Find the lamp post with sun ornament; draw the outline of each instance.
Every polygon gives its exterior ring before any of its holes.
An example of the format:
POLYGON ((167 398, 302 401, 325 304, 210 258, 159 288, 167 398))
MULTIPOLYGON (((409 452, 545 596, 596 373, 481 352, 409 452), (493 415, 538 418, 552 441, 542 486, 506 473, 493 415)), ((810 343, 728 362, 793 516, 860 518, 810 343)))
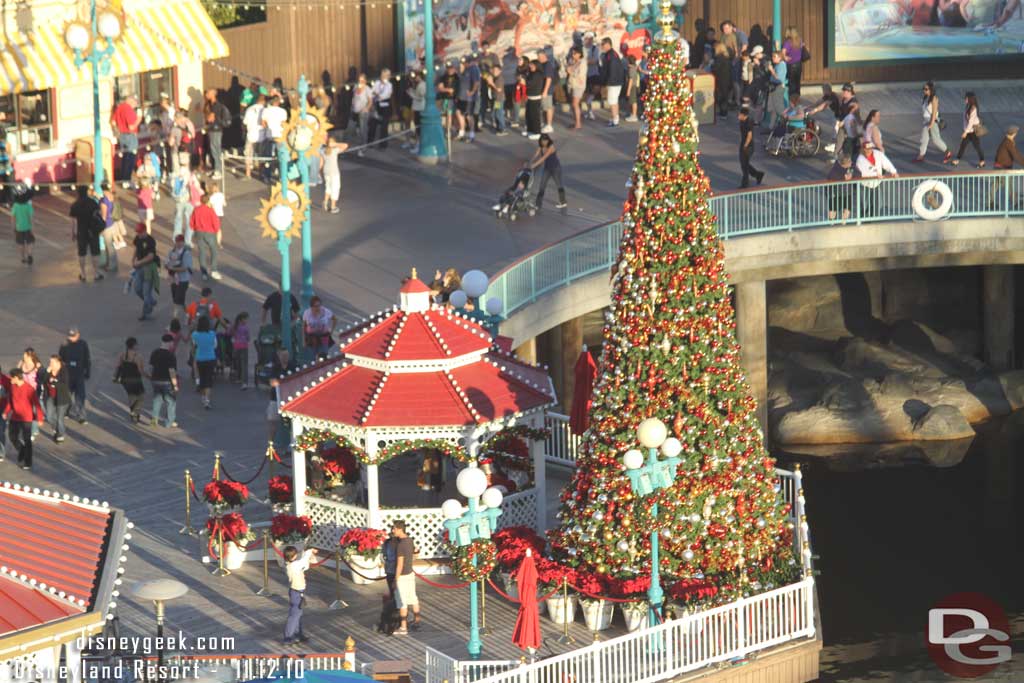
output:
POLYGON ((295 183, 288 183, 286 179, 282 186, 274 186, 269 199, 261 199, 261 207, 256 219, 263 229, 263 237, 276 237, 281 258, 280 288, 282 295, 282 343, 293 359, 293 334, 291 322, 285 315, 291 312, 290 300, 291 296, 290 255, 290 245, 292 238, 300 235, 303 217, 308 211, 308 195, 304 194, 302 187, 295 183))

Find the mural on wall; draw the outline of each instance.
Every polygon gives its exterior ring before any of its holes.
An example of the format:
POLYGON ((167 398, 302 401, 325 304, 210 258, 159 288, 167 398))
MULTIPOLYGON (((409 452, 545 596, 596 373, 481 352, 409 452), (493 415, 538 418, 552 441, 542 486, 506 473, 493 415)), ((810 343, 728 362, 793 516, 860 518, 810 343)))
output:
MULTIPOLYGON (((478 49, 483 40, 489 42, 492 51, 501 56, 511 47, 519 54, 526 54, 550 46, 558 60, 569 52, 575 33, 577 38, 587 32, 593 32, 598 42, 605 36, 612 37, 617 50, 623 42, 628 43, 631 53, 642 52, 643 42, 650 39, 651 11, 657 6, 642 2, 635 16, 625 17, 617 0, 440 0, 433 5, 435 56, 439 64, 447 59, 460 58, 478 49)), ((404 0, 402 21, 403 58, 406 68, 419 68, 424 60, 422 0, 404 0)))
POLYGON ((975 57, 1017 54, 1024 52, 1024 15, 1020 0, 834 0, 831 14, 833 38, 833 62, 837 63, 975 57))

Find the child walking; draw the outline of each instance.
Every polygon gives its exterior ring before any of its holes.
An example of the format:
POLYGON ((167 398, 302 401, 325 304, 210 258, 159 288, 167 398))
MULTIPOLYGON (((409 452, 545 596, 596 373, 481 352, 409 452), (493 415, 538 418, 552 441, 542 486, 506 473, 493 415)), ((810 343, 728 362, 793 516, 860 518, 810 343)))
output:
POLYGON ((154 192, 152 182, 148 177, 138 177, 137 201, 139 222, 144 224, 147 236, 152 234, 152 224, 154 217, 154 192))
POLYGON ((218 182, 211 182, 209 185, 209 205, 213 208, 216 215, 222 219, 224 216, 224 210, 226 206, 226 198, 218 182))
POLYGON ((241 389, 246 391, 249 387, 248 364, 248 350, 251 340, 251 334, 248 324, 249 316, 248 312, 241 312, 236 317, 230 331, 233 353, 232 352, 233 373, 235 377, 241 384, 241 389))

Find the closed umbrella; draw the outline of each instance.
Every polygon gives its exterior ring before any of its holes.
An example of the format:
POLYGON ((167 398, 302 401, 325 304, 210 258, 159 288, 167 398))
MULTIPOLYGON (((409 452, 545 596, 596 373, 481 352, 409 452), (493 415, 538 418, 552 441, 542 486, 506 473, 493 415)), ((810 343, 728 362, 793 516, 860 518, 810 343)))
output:
POLYGON ((522 649, 528 649, 531 653, 539 648, 541 642, 537 596, 537 583, 538 579, 536 567, 531 550, 527 549, 526 554, 517 572, 517 581, 520 604, 513 636, 513 643, 522 649))
POLYGON ((592 402, 592 394, 597 371, 597 368, 585 344, 583 350, 575 365, 574 373, 575 377, 575 389, 571 406, 569 426, 573 433, 579 435, 585 432, 589 424, 589 412, 592 402))

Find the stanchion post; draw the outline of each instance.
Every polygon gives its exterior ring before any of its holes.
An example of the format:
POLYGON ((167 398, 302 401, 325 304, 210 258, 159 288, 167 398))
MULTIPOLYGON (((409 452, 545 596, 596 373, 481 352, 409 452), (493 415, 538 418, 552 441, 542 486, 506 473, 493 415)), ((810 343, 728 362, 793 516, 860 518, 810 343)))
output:
POLYGON ((255 593, 260 596, 269 597, 273 595, 269 585, 269 552, 270 548, 269 531, 266 529, 263 530, 263 586, 255 593))
POLYGON ((216 480, 220 479, 220 471, 221 451, 215 451, 215 461, 213 469, 213 474, 212 479, 216 480))
POLYGON ((266 500, 264 501, 268 506, 272 504, 269 488, 269 482, 275 475, 275 469, 276 461, 274 457, 274 448, 273 441, 269 441, 266 456, 269 461, 268 474, 268 494, 266 500))
POLYGON ((230 574, 231 572, 224 567, 224 556, 226 552, 223 535, 223 528, 222 524, 218 524, 217 527, 218 545, 219 549, 218 556, 218 565, 212 572, 213 575, 222 577, 230 574))
POLYGON ((563 613, 562 617, 563 625, 563 634, 557 640, 558 644, 567 645, 575 643, 575 639, 569 634, 569 622, 568 617, 570 613, 568 599, 568 589, 567 578, 563 577, 562 595, 563 599, 563 613))
POLYGON ((179 534, 184 535, 195 536, 197 533, 195 529, 191 524, 191 487, 192 481, 190 472, 187 468, 184 473, 185 495, 185 522, 183 527, 179 530, 179 534))
POLYGON ((481 618, 480 635, 482 636, 491 635, 491 631, 486 624, 486 580, 481 580, 480 583, 481 605, 481 618))
POLYGON ((334 554, 335 568, 335 600, 329 605, 328 609, 333 610, 339 610, 349 607, 348 603, 341 598, 341 554, 340 547, 337 547, 334 554))

